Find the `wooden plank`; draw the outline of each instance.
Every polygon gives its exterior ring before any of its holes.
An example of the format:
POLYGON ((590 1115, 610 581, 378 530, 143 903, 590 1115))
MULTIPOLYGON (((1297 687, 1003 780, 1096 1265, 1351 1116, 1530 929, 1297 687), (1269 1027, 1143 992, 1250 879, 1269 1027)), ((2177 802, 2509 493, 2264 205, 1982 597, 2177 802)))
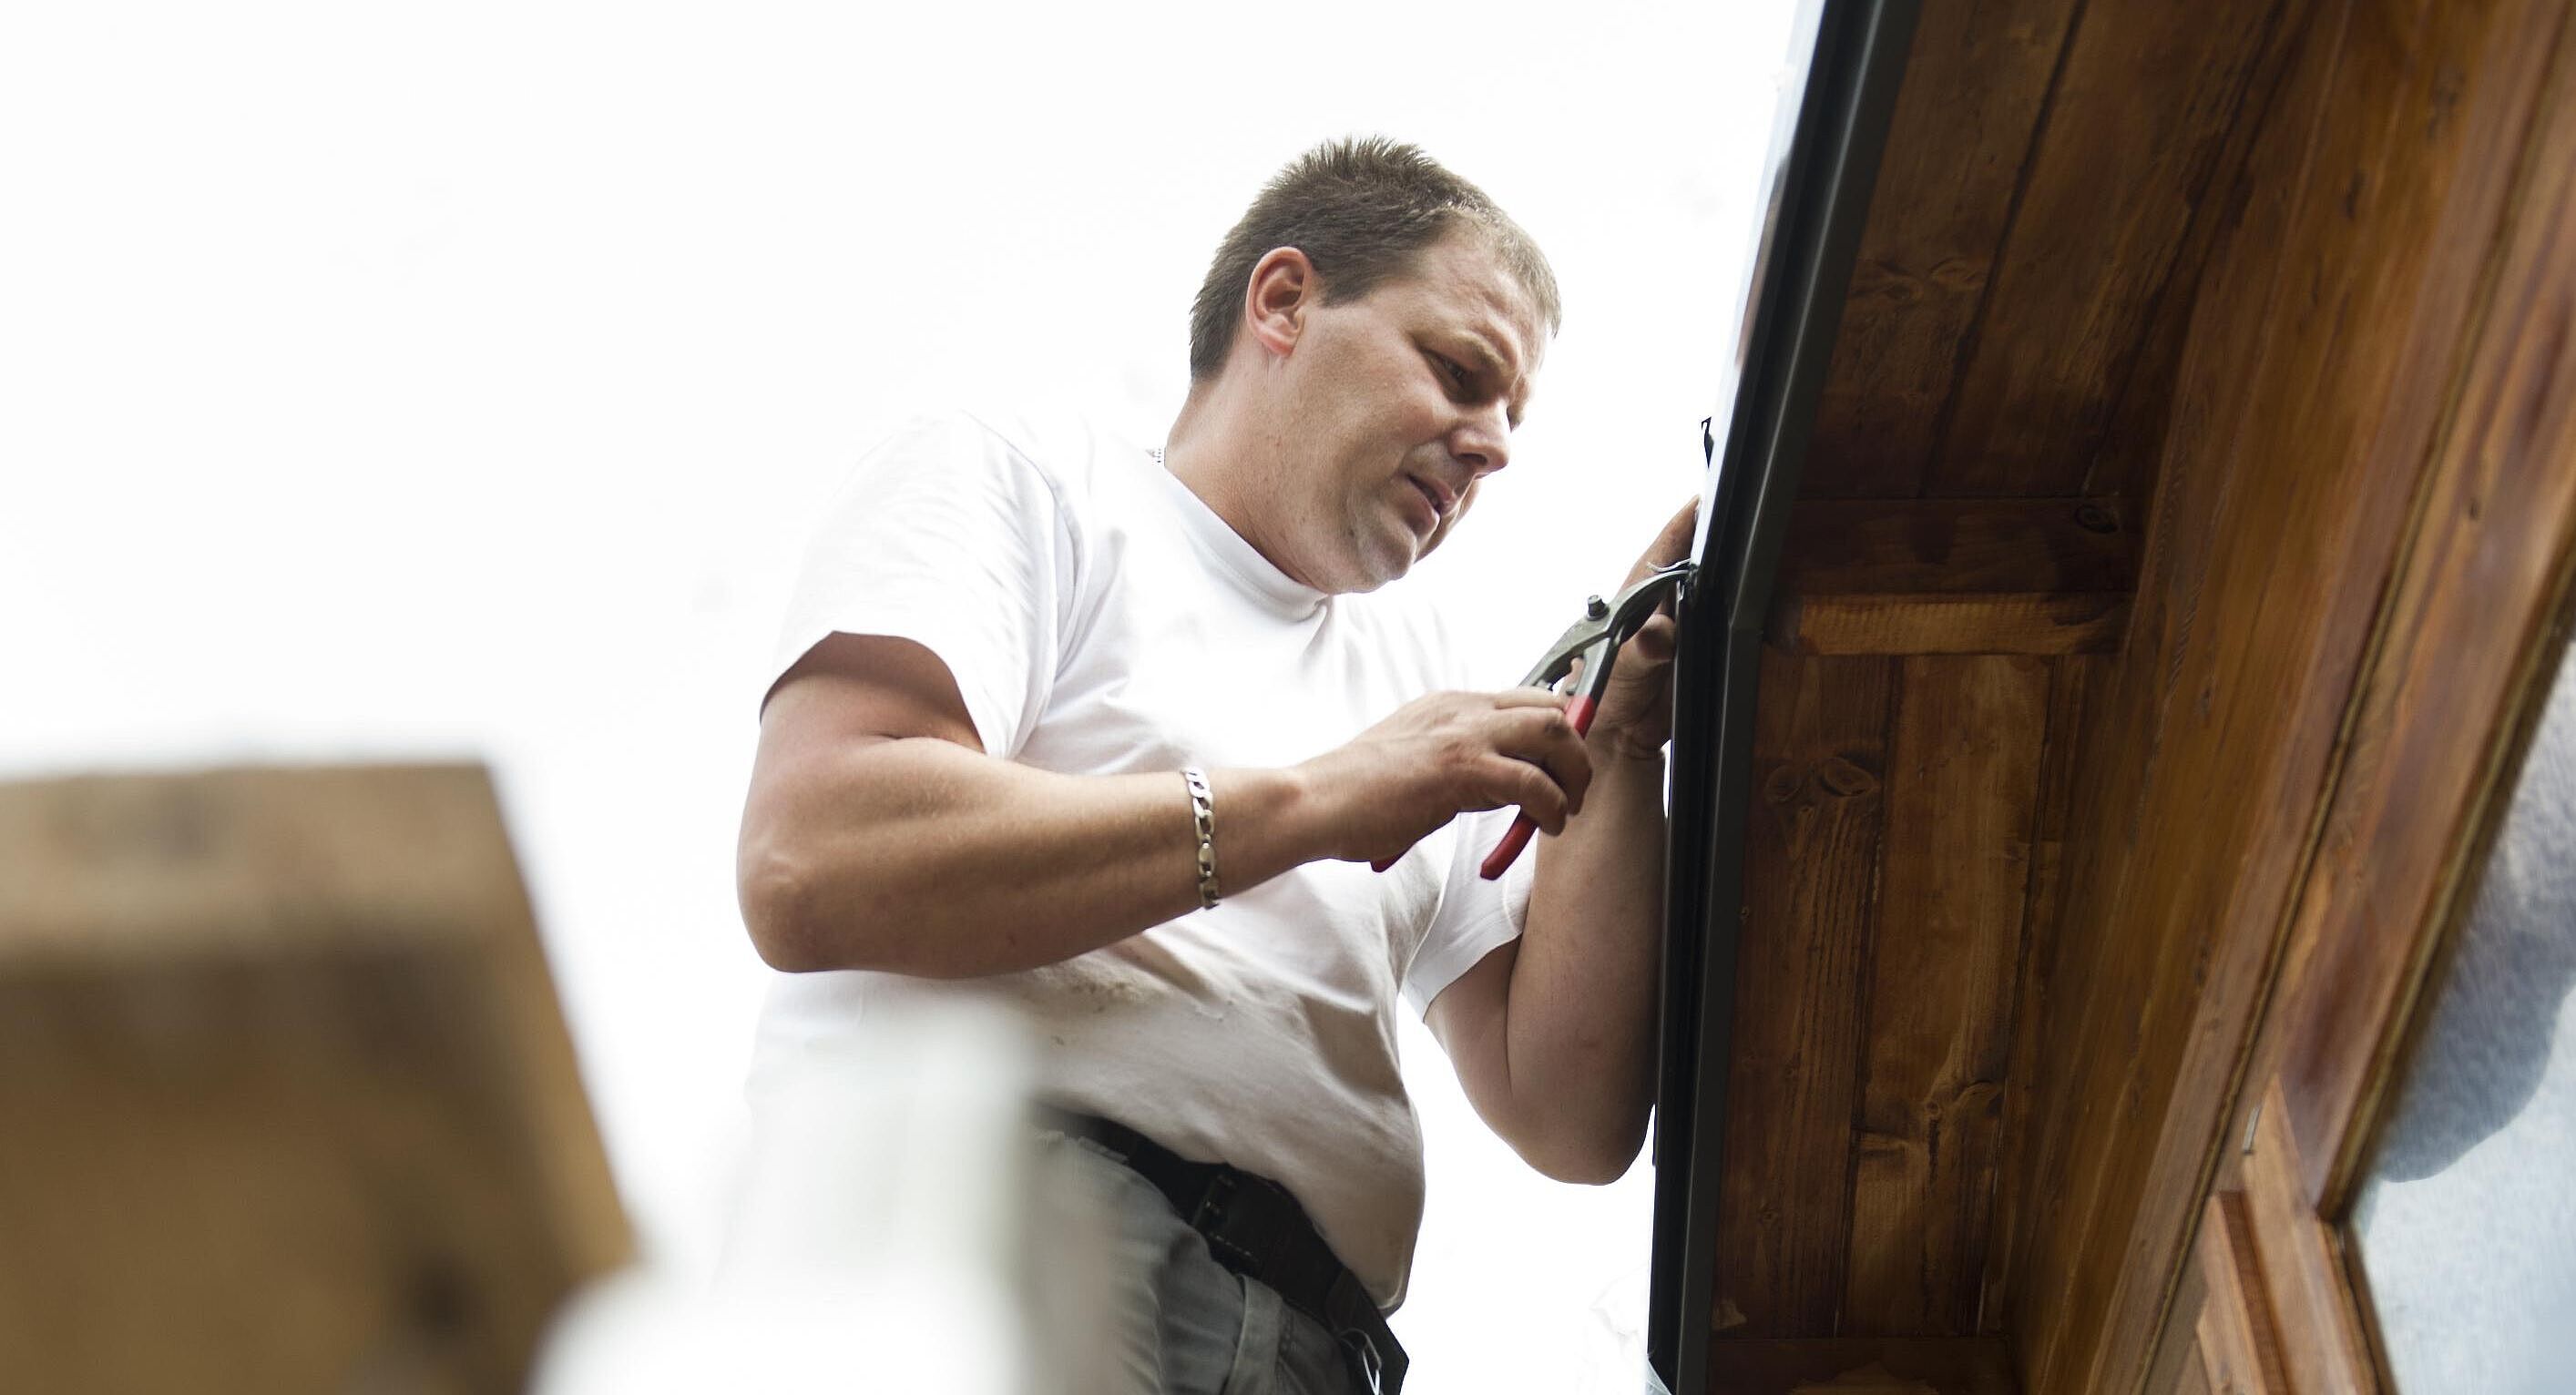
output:
POLYGON ((1745 838, 1745 895, 1716 1269, 1714 1326, 1765 1336, 1831 1335, 1843 1287, 1849 1161, 1862 1025, 1863 968, 1871 947, 1892 665, 1876 659, 1805 659, 1763 651, 1753 773, 1756 800, 1745 838))
POLYGON ((2048 665, 2028 657, 1909 658, 1899 671, 1886 800, 1886 834, 1853 1181, 1851 1248, 1841 1331, 1848 1335, 1955 1335, 1975 1332, 2003 1093, 2049 690, 2048 665))
POLYGON ((1939 1338, 1840 1338, 1793 1340, 1721 1337, 1712 1343, 1710 1395, 2014 1395, 2009 1356, 2000 1339, 1973 1337, 1939 1338))
POLYGON ((2303 975, 2282 1063, 2289 1126, 2307 1164, 2306 1189, 2331 1213, 2339 1211, 2416 992, 2445 925, 2464 913, 2482 865, 2487 829, 2511 797, 2514 771, 2563 652, 2554 632, 2576 562, 2576 356, 2568 343, 2576 318, 2576 24, 2561 30, 2558 72, 2531 150, 2493 302, 2476 334, 2466 382, 2438 457, 2429 507, 2392 606, 2392 617, 2357 719, 2353 748, 2366 754, 2331 814, 2309 916, 2314 954, 2303 975))
POLYGON ((2122 1055, 2138 1049, 2149 984, 2142 984, 2144 947, 2118 937, 2104 921, 2120 909, 2140 844, 2165 828, 2162 809, 2150 806, 2169 718, 2182 692, 2179 664, 2209 642, 2202 616, 2230 486, 2232 457, 2222 451, 2252 416, 2258 368, 2271 347, 2286 280, 2277 251, 2299 215, 2340 52, 2342 4, 2334 0, 2284 19, 2291 38, 2276 92, 2225 201, 2227 233, 2199 292, 2144 541, 2136 607, 2120 659, 2096 694, 2069 838, 2066 903, 2034 1103, 2028 1192, 2045 1199, 2049 1220, 2023 1229, 2015 1273, 2028 1274, 2008 1316, 2026 1387, 2057 1379, 2079 1391, 2102 1360, 2108 1318, 2103 1295, 2053 1295, 2044 1307, 2030 1284, 2065 1286, 2090 1252, 2094 1195, 2069 1192, 2079 1159, 2095 1166, 2104 1140, 2135 1128, 2136 1090, 2120 1069, 2122 1055), (2062 1375, 2061 1363, 2089 1374, 2062 1375))
POLYGON ((2173 1383, 2167 1386, 2149 1386, 2150 1391, 2169 1390, 2174 1395, 2212 1395, 2206 1368, 2197 1358, 2197 1352, 2194 1348, 2194 1359, 2180 1368, 2173 1383))
POLYGON ((0 1195, 0 1363, 13 1390, 517 1389, 542 1325, 572 1285, 623 1261, 628 1238, 489 782, 478 768, 246 771, 0 784, 0 864, 43 873, 0 878, 0 1195))
POLYGON ((2264 1296, 2274 1316, 2283 1390, 2298 1395, 2364 1395, 2377 1387, 2359 1315, 2350 1304, 2339 1237, 2318 1219, 2300 1181, 2303 1168, 2291 1135, 2287 1109, 2277 1079, 2263 1100, 2255 1131, 2255 1146, 2245 1161, 2245 1236, 2250 1236, 2264 1296))
POLYGON ((1801 498, 1792 509, 1779 565, 1778 591, 1803 596, 1992 593, 2130 593, 2136 583, 2135 535, 2122 502, 2116 499, 1890 499, 1834 500, 1801 498))
POLYGON ((2249 199, 2258 193, 2241 178, 2256 139, 2272 125, 2272 110, 2284 86, 2284 77, 2318 8, 2312 0, 2284 0, 2269 27, 2241 105, 2224 138, 2203 195, 2196 199, 2173 271, 2155 297, 2141 343, 2120 383, 2107 428, 2087 468, 2081 494, 2130 498, 2143 515, 2152 503, 2158 468, 2174 413, 2176 377, 2213 255, 2241 222, 2249 199))
POLYGON ((2117 647, 2130 611, 2130 598, 2113 593, 1993 595, 1864 595, 1793 597, 1773 611, 1766 633, 1771 645, 1808 655, 2012 655, 2035 656, 2110 653, 2117 647))
POLYGON ((2237 1191, 2212 1194, 2204 1210, 2198 1244, 2198 1269, 2205 1289, 2195 1325, 2207 1387, 2218 1395, 2288 1395, 2271 1303, 2256 1262, 2245 1197, 2237 1191))
POLYGON ((2027 1386, 2052 1390, 2127 1389, 2145 1365, 2286 931, 2290 895, 2310 853, 2357 666, 2397 554, 2436 418, 2458 378, 2458 351, 2514 162, 2545 54, 2532 55, 2539 7, 2500 3, 2333 8, 2305 32, 2287 92, 2248 162, 2250 188, 2288 188, 2285 198, 2252 197, 2210 276, 2176 390, 2175 419, 2133 629, 2110 703, 2077 874, 2041 1113, 2048 1150, 2033 1185, 2064 1203, 2071 1224, 2034 1230, 2016 1315, 2027 1386))
POLYGON ((2109 652, 2118 643, 2137 564, 2132 536, 2118 500, 1881 500, 1802 500, 1793 512, 1767 637, 1776 646, 1811 654, 2060 654, 2109 652))
POLYGON ((2173 1303, 2172 1316, 2161 1337, 2142 1389, 2143 1395, 2206 1395, 2209 1389, 2196 1326, 2206 1287, 2197 1265, 2186 1265, 2173 1303))
POLYGON ((2030 1188, 2029 1177, 2036 1151, 2030 1134, 2045 1016, 2054 972, 2065 848, 2089 689, 2098 684, 2107 659, 2064 659, 2052 665, 2046 731, 2042 744, 2035 826, 2014 996, 2012 1057, 2007 1071, 2004 1110, 1997 1146, 1999 1162, 1992 1232, 1985 1250, 1979 1313, 1980 1331, 2001 1336, 2019 1250, 2016 1238, 2027 1223, 2063 1223, 2030 1188))
MULTIPOLYGON (((2564 25, 2564 0, 2530 4, 2359 10, 2341 81, 2354 122, 2329 129, 2314 166, 2320 192, 2329 169, 2343 177, 2328 206, 2309 215, 2330 233, 2301 272, 2389 254, 2394 279, 2307 282, 2317 332, 2289 380, 2332 408, 2303 425, 2288 393, 2265 400, 2258 460, 2302 450, 2356 462, 2348 471, 2368 501, 2301 551, 2293 574, 2331 578, 2316 616, 2254 638, 2234 672, 2218 667, 2219 684, 2269 692, 2262 647, 2277 642, 2307 649, 2308 715, 2283 728, 2262 836, 2277 853, 2254 864, 2225 917, 2246 930, 2222 937, 2208 961, 2169 960, 2171 982, 2205 974, 2208 990, 2166 1039, 2181 1058, 2157 1143, 2143 1155, 2142 1207, 2116 1275, 2113 1370, 2146 1348, 2160 1298, 2145 1277, 2166 1236, 2180 1237, 2221 1146, 2251 1037, 2287 935, 2296 898, 2280 884, 2300 881, 2317 848, 2322 799, 2350 746, 2352 683, 2404 529, 2405 500, 2420 498, 2428 444, 2458 391, 2463 329, 2475 319, 2493 246, 2552 45, 2548 36, 2564 25), (2405 315, 2362 315, 2408 283, 2417 289, 2405 315)), ((2252 573, 2266 544, 2251 540, 2235 557, 2252 573)), ((2270 584, 2251 574, 2221 577, 2231 591, 2270 584)), ((2297 521, 2312 501, 2289 499, 2282 516, 2297 521)))
POLYGON ((1958 375, 1962 348, 1984 291, 2067 30, 2074 0, 1927 0, 1921 13, 1847 296, 1800 492, 1807 497, 1918 494, 1942 414, 1958 375))
POLYGON ((1947 423, 1923 492, 1935 495, 2063 495, 2078 492, 2160 291, 2176 265, 2194 205, 2203 195, 2277 6, 2274 0, 2219 0, 2184 6, 2156 0, 2097 0, 2077 20, 1947 423))
POLYGON ((2177 684, 2175 667, 2193 648, 2215 548, 2218 514, 2230 484, 2226 459, 2213 446, 2239 427, 2274 324, 2269 314, 2283 278, 2263 249, 2279 245, 2296 214, 2339 49, 2338 29, 2298 25, 2301 42, 2230 200, 2232 233, 2214 262, 2192 329, 2144 542, 2137 600, 2122 652, 2091 705, 2069 845, 2057 963, 2043 1026, 2025 1191, 2042 1205, 2041 1222, 2020 1229, 2006 1328, 2017 1333, 2018 1374, 2026 1389, 2085 1390, 2102 1352, 2107 1298, 2093 1294, 2070 1302, 2065 1292, 2089 1253, 2094 1195, 2072 1191, 2079 1161, 2091 1166, 2104 1138, 2136 1126, 2122 1114, 2135 1103, 2111 1056, 2136 1049, 2145 995, 2139 948, 2116 938, 2106 920, 2118 910, 2140 843, 2156 829, 2148 801, 2177 684))

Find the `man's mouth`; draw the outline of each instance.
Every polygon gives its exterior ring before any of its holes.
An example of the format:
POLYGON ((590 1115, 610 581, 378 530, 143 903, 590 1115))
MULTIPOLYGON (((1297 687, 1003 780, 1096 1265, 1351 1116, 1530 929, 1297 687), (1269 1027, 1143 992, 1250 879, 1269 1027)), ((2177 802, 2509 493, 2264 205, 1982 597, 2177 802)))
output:
POLYGON ((1430 505, 1436 522, 1446 517, 1450 506, 1438 490, 1418 478, 1407 476, 1408 480, 1430 505))

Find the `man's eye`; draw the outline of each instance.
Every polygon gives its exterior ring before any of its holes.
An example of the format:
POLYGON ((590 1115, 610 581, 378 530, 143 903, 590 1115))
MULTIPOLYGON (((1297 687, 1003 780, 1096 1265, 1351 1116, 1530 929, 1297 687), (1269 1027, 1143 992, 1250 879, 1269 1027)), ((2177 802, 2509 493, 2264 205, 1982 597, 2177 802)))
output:
POLYGON ((1457 388, 1464 390, 1471 387, 1471 376, 1461 365, 1443 355, 1435 353, 1430 356, 1457 388))

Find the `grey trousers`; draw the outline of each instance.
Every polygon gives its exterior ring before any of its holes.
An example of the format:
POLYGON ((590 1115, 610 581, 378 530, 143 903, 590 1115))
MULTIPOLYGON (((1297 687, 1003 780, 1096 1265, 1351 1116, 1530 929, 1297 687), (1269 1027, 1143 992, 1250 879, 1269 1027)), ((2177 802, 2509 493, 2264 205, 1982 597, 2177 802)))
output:
POLYGON ((1109 1229, 1108 1293, 1092 1297, 1107 1321, 1105 1364, 1115 1371, 1109 1395, 1366 1395, 1324 1325, 1285 1304, 1272 1288, 1231 1272, 1214 1259, 1204 1239, 1183 1221, 1160 1192, 1093 1142, 1047 1130, 1039 1135, 1040 1168, 1096 1197, 1109 1229))

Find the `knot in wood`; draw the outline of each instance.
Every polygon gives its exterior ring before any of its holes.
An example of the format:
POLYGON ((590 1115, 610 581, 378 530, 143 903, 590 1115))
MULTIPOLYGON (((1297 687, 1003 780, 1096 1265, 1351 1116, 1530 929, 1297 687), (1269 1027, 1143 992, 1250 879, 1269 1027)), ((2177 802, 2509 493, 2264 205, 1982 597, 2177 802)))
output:
POLYGON ((1842 756, 1829 756, 1817 763, 1814 771, 1816 782, 1830 796, 1841 799, 1855 798, 1875 792, 1880 783, 1873 772, 1842 756))

